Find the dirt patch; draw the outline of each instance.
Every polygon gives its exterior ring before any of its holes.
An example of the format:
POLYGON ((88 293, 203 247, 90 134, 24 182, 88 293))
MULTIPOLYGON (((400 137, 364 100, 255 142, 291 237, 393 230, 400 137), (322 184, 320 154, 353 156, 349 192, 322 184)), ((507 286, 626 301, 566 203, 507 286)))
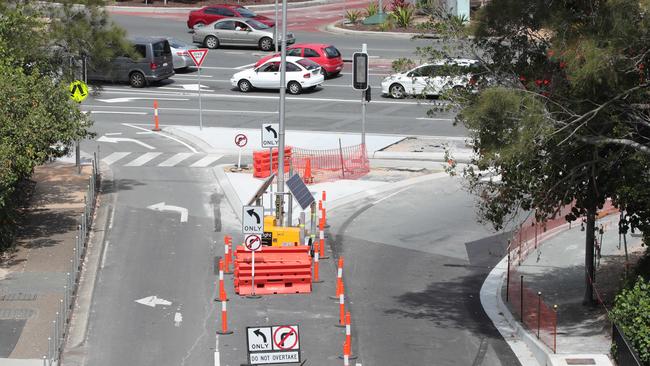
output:
POLYGON ((391 145, 381 151, 400 152, 443 152, 447 150, 454 151, 469 149, 472 149, 463 140, 457 139, 431 138, 413 137, 408 137, 395 144, 391 145))
MULTIPOLYGON (((209 1, 180 1, 168 0, 166 4, 161 0, 152 1, 152 0, 128 0, 124 1, 114 1, 109 5, 126 6, 133 6, 168 7, 172 8, 177 7, 201 7, 215 4, 215 0, 209 1)), ((253 5, 274 4, 276 0, 243 0, 239 1, 225 0, 217 2, 220 4, 227 4, 247 6, 253 5)), ((287 0, 288 3, 303 1, 305 0, 287 0)))

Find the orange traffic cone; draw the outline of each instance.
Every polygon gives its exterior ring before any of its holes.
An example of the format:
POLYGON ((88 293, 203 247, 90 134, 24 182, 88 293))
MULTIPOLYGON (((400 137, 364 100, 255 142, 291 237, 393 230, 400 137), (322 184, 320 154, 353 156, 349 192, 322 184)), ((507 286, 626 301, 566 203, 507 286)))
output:
POLYGON ((311 159, 307 159, 305 169, 304 178, 303 178, 305 183, 308 184, 314 183, 313 182, 313 178, 311 170, 311 159))

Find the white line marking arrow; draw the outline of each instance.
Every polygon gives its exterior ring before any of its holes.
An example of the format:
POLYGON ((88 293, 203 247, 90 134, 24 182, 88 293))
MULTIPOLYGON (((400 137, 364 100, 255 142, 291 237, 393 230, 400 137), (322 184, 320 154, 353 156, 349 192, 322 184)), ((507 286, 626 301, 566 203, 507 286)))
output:
POLYGON ((165 202, 159 202, 159 203, 148 206, 147 208, 152 210, 159 211, 171 211, 178 212, 181 214, 180 223, 187 222, 188 218, 188 209, 182 207, 169 205, 166 205, 165 202))
POLYGON ((175 327, 180 327, 180 323, 182 322, 182 314, 180 312, 176 312, 174 317, 174 321, 175 327))
POLYGON ((156 148, 145 143, 135 139, 127 138, 109 137, 105 136, 105 135, 96 140, 99 142, 115 143, 122 142, 130 142, 138 144, 142 146, 151 150, 155 149, 156 148))
POLYGON ((165 306, 169 306, 173 303, 172 302, 159 298, 158 297, 154 295, 155 296, 151 296, 140 299, 134 301, 137 303, 148 306, 154 308, 158 305, 165 306))
POLYGON ((98 101, 106 103, 119 103, 128 102, 136 100, 159 100, 182 101, 186 101, 190 99, 184 98, 166 98, 144 97, 122 97, 120 98, 98 99, 96 100, 98 101))

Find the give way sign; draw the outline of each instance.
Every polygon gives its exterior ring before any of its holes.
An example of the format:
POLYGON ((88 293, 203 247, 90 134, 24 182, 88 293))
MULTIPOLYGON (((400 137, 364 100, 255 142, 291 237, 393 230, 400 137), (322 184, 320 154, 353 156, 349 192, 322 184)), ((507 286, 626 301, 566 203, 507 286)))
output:
POLYGON ((197 67, 200 68, 203 62, 207 55, 208 51, 208 49, 191 49, 187 51, 197 67))

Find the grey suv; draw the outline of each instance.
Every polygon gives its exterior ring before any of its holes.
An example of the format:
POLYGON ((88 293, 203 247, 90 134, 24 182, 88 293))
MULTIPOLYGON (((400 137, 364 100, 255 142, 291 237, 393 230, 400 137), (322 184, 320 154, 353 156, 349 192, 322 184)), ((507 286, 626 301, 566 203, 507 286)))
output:
POLYGON ((88 76, 89 80, 116 82, 128 82, 132 87, 139 88, 143 87, 151 83, 166 79, 174 75, 173 63, 171 50, 167 39, 158 37, 139 37, 130 39, 138 55, 138 59, 133 59, 128 56, 121 56, 117 57, 104 66, 100 67, 94 68, 91 62, 88 72, 88 76))

